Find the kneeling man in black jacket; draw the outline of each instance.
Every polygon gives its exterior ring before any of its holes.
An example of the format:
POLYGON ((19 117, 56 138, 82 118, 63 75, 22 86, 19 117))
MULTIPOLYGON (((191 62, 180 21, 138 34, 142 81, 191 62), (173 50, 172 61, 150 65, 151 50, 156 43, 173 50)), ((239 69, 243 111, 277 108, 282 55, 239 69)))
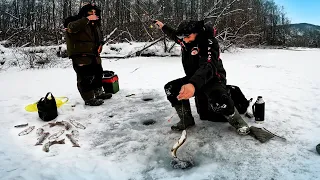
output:
POLYGON ((233 101, 228 92, 226 84, 226 72, 223 66, 222 60, 220 58, 220 52, 218 42, 214 36, 214 32, 213 27, 205 26, 203 21, 184 21, 179 25, 177 31, 159 21, 155 21, 155 24, 168 36, 177 43, 181 45, 182 51, 182 62, 186 76, 182 78, 167 83, 164 88, 168 99, 176 110, 180 119, 180 121, 170 129, 180 131, 195 125, 194 119, 192 115, 189 99, 195 95, 197 110, 201 120, 206 120, 219 121, 219 118, 227 120, 232 126, 236 128, 238 134, 243 135, 247 135, 250 130, 248 124, 244 121, 235 107, 233 101))

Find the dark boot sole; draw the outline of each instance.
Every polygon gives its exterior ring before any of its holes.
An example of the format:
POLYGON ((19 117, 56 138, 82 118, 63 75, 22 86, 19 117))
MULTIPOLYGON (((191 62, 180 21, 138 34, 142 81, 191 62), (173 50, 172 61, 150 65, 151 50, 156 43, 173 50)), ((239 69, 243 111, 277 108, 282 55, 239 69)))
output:
POLYGON ((102 103, 95 104, 85 103, 86 106, 99 106, 104 104, 103 100, 102 103))
POLYGON ((182 131, 192 127, 196 125, 194 124, 192 125, 187 126, 185 129, 183 129, 176 127, 171 126, 171 130, 176 131, 182 131))
POLYGON ((103 103, 101 104, 94 104, 96 105, 90 104, 84 104, 87 106, 99 106, 103 105, 103 103))
POLYGON ((112 98, 112 94, 111 96, 99 97, 99 96, 95 98, 97 99, 106 100, 107 99, 111 99, 112 98))

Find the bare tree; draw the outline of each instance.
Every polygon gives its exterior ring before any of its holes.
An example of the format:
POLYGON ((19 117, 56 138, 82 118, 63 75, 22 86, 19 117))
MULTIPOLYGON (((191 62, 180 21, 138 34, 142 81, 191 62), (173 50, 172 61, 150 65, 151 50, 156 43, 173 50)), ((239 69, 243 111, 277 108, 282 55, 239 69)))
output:
MULTIPOLYGON (((117 31, 113 33, 113 42, 133 40, 140 41, 151 41, 164 36, 161 32, 152 27, 151 19, 158 19, 176 28, 182 20, 204 20, 213 25, 218 31, 218 37, 221 42, 226 41, 224 44, 235 44, 239 43, 244 44, 260 44, 265 43, 270 45, 287 44, 286 34, 289 33, 287 24, 289 23, 283 8, 278 7, 273 0, 185 0, 94 0, 93 2, 101 8, 102 12, 102 23, 103 35, 107 35, 117 27, 117 31)), ((85 0, 0 0, 0 40, 7 40, 10 36, 11 45, 20 46, 29 43, 29 46, 40 45, 56 44, 60 43, 63 35, 61 32, 63 20, 69 16, 77 14, 85 0)))

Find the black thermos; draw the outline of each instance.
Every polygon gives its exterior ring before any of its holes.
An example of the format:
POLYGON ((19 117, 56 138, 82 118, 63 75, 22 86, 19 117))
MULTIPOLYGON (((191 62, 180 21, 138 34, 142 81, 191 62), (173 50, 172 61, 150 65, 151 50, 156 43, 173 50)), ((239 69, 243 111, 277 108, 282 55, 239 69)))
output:
POLYGON ((265 103, 263 99, 262 100, 262 96, 258 96, 257 100, 256 101, 252 107, 253 114, 255 118, 255 122, 258 123, 262 123, 264 122, 265 110, 265 103))

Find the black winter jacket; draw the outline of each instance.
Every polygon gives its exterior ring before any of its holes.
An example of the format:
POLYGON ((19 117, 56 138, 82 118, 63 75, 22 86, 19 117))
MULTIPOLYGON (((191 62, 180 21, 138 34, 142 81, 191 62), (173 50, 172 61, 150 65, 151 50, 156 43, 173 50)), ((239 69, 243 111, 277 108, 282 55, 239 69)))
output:
POLYGON ((223 66, 222 60, 220 58, 220 51, 218 42, 214 36, 213 28, 208 26, 203 27, 203 31, 198 34, 195 41, 191 43, 184 43, 183 40, 177 38, 176 33, 177 31, 166 25, 162 29, 164 33, 177 43, 181 45, 182 51, 182 62, 186 75, 189 80, 189 82, 195 86, 196 91, 203 90, 207 92, 213 89, 216 83, 221 83, 226 85, 226 72, 223 66))

